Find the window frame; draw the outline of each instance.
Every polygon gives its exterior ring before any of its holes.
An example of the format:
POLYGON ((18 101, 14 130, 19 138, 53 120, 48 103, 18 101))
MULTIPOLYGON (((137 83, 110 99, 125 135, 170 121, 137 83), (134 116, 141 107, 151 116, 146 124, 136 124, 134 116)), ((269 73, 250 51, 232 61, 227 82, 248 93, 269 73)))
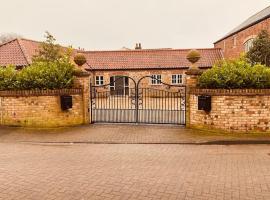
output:
POLYGON ((253 47, 253 43, 255 39, 256 38, 251 38, 247 39, 244 43, 244 49, 245 53, 249 52, 252 47, 253 47))
POLYGON ((182 74, 172 74, 171 77, 171 84, 174 85, 183 85, 184 83, 184 75, 182 74), (175 80, 175 84, 174 81, 174 79, 175 80), (175 79, 174 78, 175 75, 175 79))
POLYGON ((99 75, 95 76, 95 84, 96 86, 100 86, 104 85, 104 76, 102 75, 99 75))
POLYGON ((151 78, 150 81, 151 85, 161 85, 162 83, 162 75, 160 74, 153 74, 152 76, 151 74, 151 78))
POLYGON ((233 48, 236 48, 237 46, 237 36, 233 36, 233 48))

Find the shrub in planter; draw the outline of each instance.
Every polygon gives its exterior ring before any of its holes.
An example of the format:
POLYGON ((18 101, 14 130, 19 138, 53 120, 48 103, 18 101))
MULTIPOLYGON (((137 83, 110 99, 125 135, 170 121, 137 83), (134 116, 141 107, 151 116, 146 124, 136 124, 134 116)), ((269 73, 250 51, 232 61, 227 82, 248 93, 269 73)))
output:
POLYGON ((234 89, 253 88, 257 89, 266 88, 270 88, 270 69, 263 65, 258 64, 253 66, 243 58, 235 60, 226 60, 216 64, 213 68, 208 70, 201 75, 199 79, 198 84, 200 88, 219 89, 234 89))
POLYGON ((187 56, 187 60, 191 62, 193 64, 194 64, 199 61, 201 57, 200 53, 196 50, 193 50, 189 51, 189 52, 187 56))
POLYGON ((85 57, 82 53, 78 53, 78 54, 74 56, 74 61, 77 65, 81 67, 82 66, 86 63, 86 58, 85 57))

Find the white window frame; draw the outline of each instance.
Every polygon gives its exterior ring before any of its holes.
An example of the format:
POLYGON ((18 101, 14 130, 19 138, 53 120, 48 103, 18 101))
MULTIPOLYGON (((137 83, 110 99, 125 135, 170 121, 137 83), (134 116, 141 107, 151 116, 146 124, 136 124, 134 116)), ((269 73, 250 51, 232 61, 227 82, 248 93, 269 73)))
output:
POLYGON ((110 90, 115 90, 116 86, 115 88, 115 77, 117 76, 111 76, 110 79, 110 84, 109 88, 110 86, 110 90), (112 79, 114 80, 111 80, 112 79))
POLYGON ((162 75, 160 74, 155 74, 150 76, 154 78, 150 78, 152 79, 150 81, 151 85, 161 85, 162 83, 162 75))
POLYGON ((174 85, 182 85, 184 82, 184 75, 182 74, 172 74, 171 79, 171 83, 174 85))
POLYGON ((234 36, 233 39, 233 48, 236 48, 237 44, 237 36, 234 36))
POLYGON ((100 75, 96 76, 95 77, 95 85, 98 86, 104 85, 104 76, 100 75))
POLYGON ((256 38, 250 38, 246 40, 244 44, 244 48, 246 53, 253 47, 253 43, 255 39, 256 38))

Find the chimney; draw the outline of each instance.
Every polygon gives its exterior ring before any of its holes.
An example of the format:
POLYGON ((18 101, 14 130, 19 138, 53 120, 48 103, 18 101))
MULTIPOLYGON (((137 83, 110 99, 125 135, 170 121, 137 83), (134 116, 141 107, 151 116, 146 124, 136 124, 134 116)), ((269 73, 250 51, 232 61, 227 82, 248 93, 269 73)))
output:
POLYGON ((142 48, 142 47, 141 43, 136 43, 135 50, 141 50, 142 48))

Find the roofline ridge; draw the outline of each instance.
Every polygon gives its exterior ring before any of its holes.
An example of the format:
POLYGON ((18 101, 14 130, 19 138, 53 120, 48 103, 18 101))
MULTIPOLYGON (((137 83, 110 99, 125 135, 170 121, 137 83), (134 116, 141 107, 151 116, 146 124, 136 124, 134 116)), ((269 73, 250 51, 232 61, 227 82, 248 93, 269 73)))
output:
POLYGON ((31 58, 29 58, 29 56, 26 50, 21 42, 22 39, 18 38, 18 43, 21 50, 25 58, 27 63, 29 64, 27 65, 30 65, 32 61, 31 62, 31 58))
POLYGON ((34 40, 26 38, 18 38, 18 39, 32 42, 41 43, 43 42, 35 40, 34 40))
POLYGON ((9 41, 3 42, 5 43, 0 44, 0 48, 1 47, 5 45, 15 41, 19 39, 20 38, 15 38, 9 41))
POLYGON ((198 50, 219 50, 222 48, 217 48, 214 47, 210 48, 192 48, 176 49, 150 49, 134 50, 127 50, 129 51, 125 50, 92 50, 84 51, 80 51, 78 52, 85 53, 95 53, 116 52, 124 52, 128 53, 139 52, 143 52, 160 51, 162 52, 167 51, 187 51, 195 49, 198 50))

